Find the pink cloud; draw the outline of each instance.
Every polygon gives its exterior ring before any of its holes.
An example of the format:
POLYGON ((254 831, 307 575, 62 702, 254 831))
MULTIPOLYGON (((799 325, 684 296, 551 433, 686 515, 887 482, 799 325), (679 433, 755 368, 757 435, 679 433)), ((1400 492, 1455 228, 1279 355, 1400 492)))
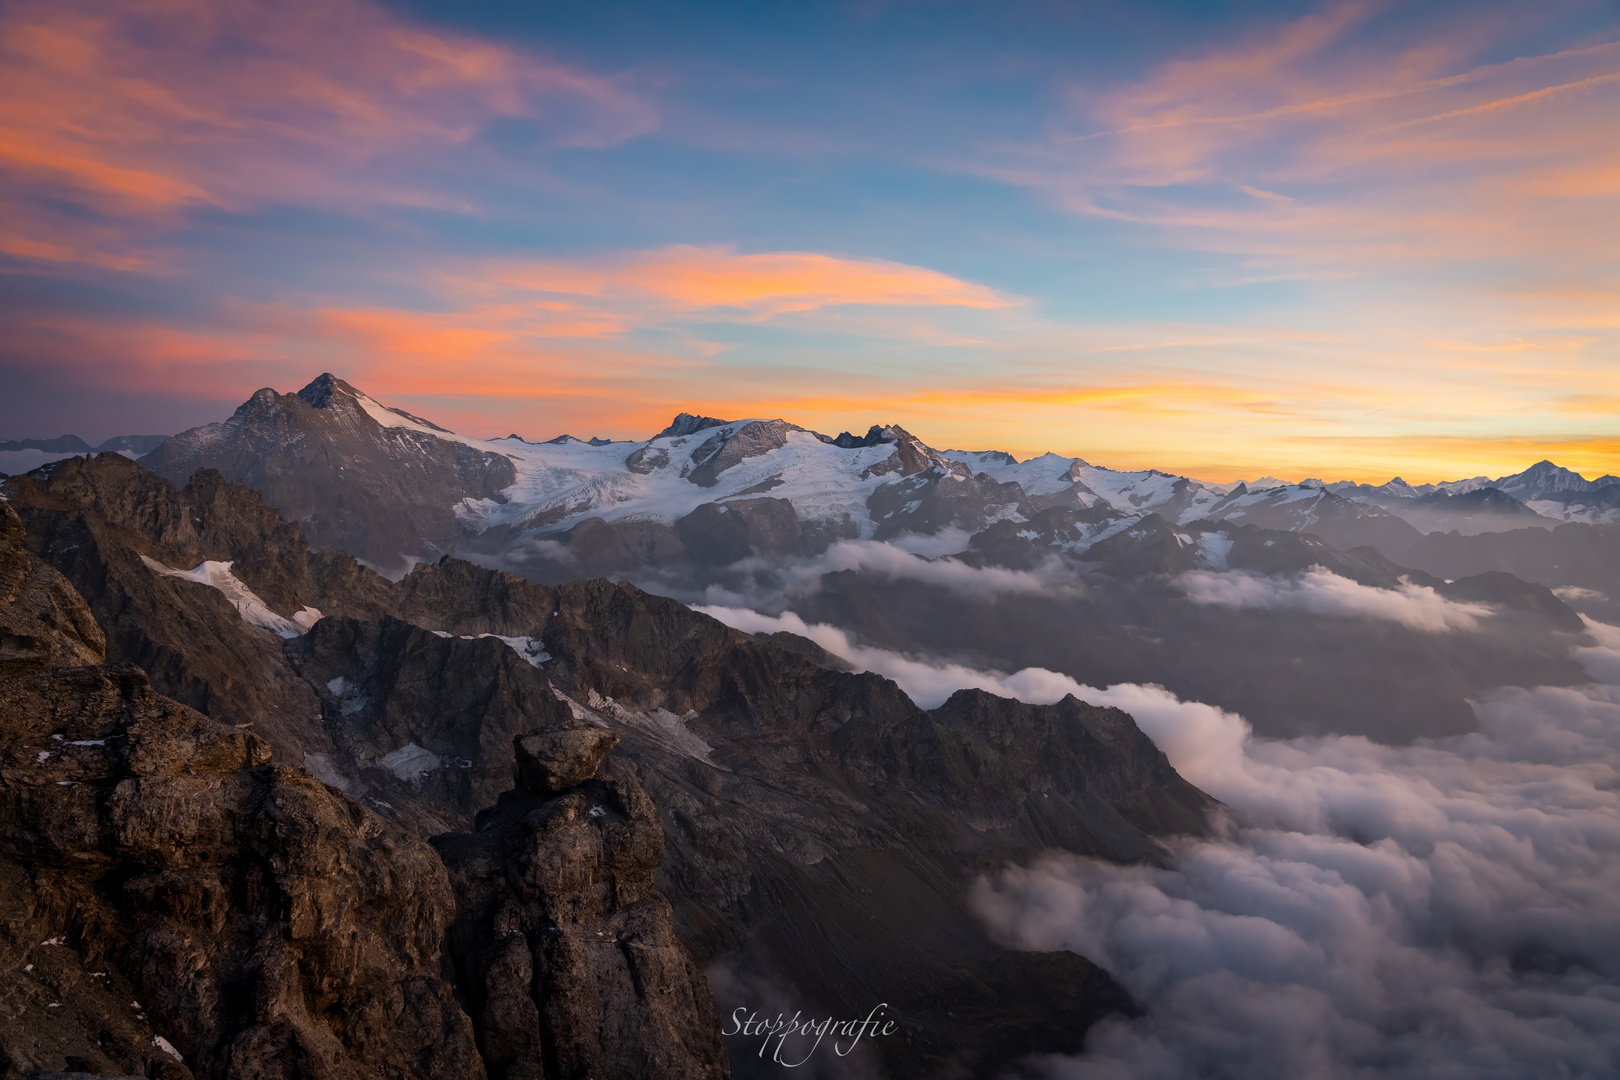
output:
POLYGON ((272 201, 432 203, 437 197, 366 173, 374 161, 464 144, 498 116, 541 122, 554 143, 607 146, 656 128, 656 109, 630 82, 551 63, 513 48, 411 24, 369 0, 139 0, 111 5, 79 0, 9 4, 0 17, 0 207, 12 221, 34 218, 34 228, 15 227, 0 235, 0 248, 14 255, 55 261, 144 262, 138 248, 190 206, 245 208, 272 201), (88 229, 79 214, 51 213, 50 202, 67 199, 124 227, 88 229))
POLYGON ((1620 234, 1613 146, 1620 135, 1620 42, 1600 40, 1502 62, 1476 60, 1510 45, 1533 13, 1473 12, 1381 23, 1384 5, 1342 3, 1154 67, 1136 82, 1103 93, 1075 91, 1063 127, 1049 141, 992 156, 979 168, 1012 183, 1037 188, 1076 212, 1122 219, 1164 231, 1177 245, 1249 255, 1303 274, 1331 267, 1367 270, 1402 263, 1501 256, 1593 261, 1607 258, 1620 234))

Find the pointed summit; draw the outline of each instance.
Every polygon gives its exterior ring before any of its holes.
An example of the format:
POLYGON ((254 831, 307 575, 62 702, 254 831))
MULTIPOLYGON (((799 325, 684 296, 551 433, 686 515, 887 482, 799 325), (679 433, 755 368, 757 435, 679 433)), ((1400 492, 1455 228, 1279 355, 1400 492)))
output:
POLYGON ((1499 478, 1493 486, 1519 499, 1528 501, 1556 496, 1563 493, 1588 491, 1599 485, 1586 479, 1580 474, 1557 465, 1549 460, 1543 459, 1520 473, 1499 478))
POLYGON ((351 386, 327 371, 318 376, 297 393, 298 397, 314 408, 331 408, 334 390, 346 391, 350 397, 359 397, 358 392, 351 386))

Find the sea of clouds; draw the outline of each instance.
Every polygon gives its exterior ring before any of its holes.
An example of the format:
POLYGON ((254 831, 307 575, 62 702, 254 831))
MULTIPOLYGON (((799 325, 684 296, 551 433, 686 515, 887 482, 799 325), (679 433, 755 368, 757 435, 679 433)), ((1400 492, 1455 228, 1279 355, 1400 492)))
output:
MULTIPOLYGON (((853 665, 890 676, 926 708, 968 685, 1042 704, 1068 695, 1129 710, 1182 774, 1228 807, 1218 839, 1173 841, 1169 868, 1121 867, 1059 853, 979 881, 972 900, 993 933, 1012 947, 1034 950, 1073 949, 1109 969, 1145 1006, 1142 1017, 1109 1019, 1089 1033, 1085 1054, 1028 1063, 1053 1078, 1434 1078, 1607 1077, 1620 1074, 1620 630, 1589 622, 1591 641, 1576 652, 1595 682, 1574 688, 1503 689, 1475 703, 1480 729, 1466 736, 1395 747, 1339 736, 1281 741, 1255 738, 1242 717, 1150 686, 1087 687, 1054 672, 1031 668, 1008 675, 922 660, 860 645, 834 627, 712 606, 707 612, 747 632, 787 630, 809 637, 853 665)), ((1477 613, 1450 611, 1439 597, 1359 612, 1444 633, 1477 613)), ((1308 584, 1277 603, 1358 605, 1364 598, 1348 590, 1312 595, 1308 584)), ((1261 580, 1260 586, 1282 594, 1293 586, 1261 580)), ((1244 606, 1262 591, 1238 594, 1244 606)))
POLYGON ((1492 613, 1487 605, 1456 602, 1442 597, 1432 588, 1407 584, 1395 589, 1369 587, 1316 566, 1296 576, 1266 576, 1245 572, 1189 571, 1177 579, 1190 600, 1197 604, 1265 610, 1293 610, 1322 615, 1371 618, 1400 623, 1412 629, 1431 633, 1478 629, 1479 620, 1492 613))

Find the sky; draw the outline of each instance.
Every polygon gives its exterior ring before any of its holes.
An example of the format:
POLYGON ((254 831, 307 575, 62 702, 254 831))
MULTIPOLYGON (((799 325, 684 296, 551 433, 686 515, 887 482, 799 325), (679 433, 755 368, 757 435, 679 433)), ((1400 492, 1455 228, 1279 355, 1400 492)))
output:
POLYGON ((1159 2, 546 3, 317 0, 4 0, 0 24, 0 438, 166 433, 222 418, 261 386, 291 391, 329 370, 378 398, 468 435, 648 437, 680 410, 730 418, 778 416, 829 433, 897 422, 936 447, 1062 453, 1114 468, 1156 468, 1218 481, 1269 476, 1418 482, 1514 472, 1545 456, 1593 477, 1620 468, 1620 2, 1159 2))

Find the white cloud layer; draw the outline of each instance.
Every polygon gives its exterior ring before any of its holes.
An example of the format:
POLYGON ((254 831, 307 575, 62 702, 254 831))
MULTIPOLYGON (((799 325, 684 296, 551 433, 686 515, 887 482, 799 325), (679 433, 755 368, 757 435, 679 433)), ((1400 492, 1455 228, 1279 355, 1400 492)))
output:
POLYGON ((1397 590, 1369 587, 1315 566, 1298 577, 1264 576, 1238 571, 1229 572, 1189 571, 1178 580, 1189 599, 1198 604, 1272 611, 1294 610, 1323 615, 1371 618, 1395 622, 1420 631, 1437 633, 1478 628, 1478 620, 1490 614, 1489 606, 1449 601, 1431 588, 1406 584, 1397 590))
POLYGON ((960 595, 984 599, 1008 595, 1079 596, 1084 590, 1079 578, 1055 556, 1033 570, 1014 570, 996 566, 977 567, 945 556, 965 550, 967 534, 962 530, 945 530, 937 537, 904 536, 891 541, 850 540, 837 542, 813 558, 786 560, 755 554, 730 565, 727 569, 745 574, 748 580, 709 585, 702 593, 703 601, 724 608, 769 609, 792 605, 793 601, 819 591, 824 575, 851 570, 875 578, 910 581, 960 595))
POLYGON ((1002 675, 860 646, 835 627, 737 609, 707 608, 707 612, 744 631, 797 632, 861 668, 887 675, 926 708, 968 685, 1039 704, 1067 695, 1128 710, 1184 776, 1230 808, 1222 839, 1173 842, 1173 868, 1121 867, 1057 853, 979 883, 973 900, 993 932, 1015 948, 1072 949, 1103 965, 1146 1006, 1140 1019, 1111 1018, 1090 1032, 1085 1055, 1031 1063, 1053 1080, 1420 1078, 1431 1079, 1613 1077, 1620 1060, 1620 631, 1588 620, 1594 643, 1576 653, 1597 682, 1581 688, 1505 689, 1476 704, 1479 732, 1397 748, 1343 735, 1283 741, 1256 739, 1242 717, 1209 705, 1182 701, 1160 687, 1123 684, 1099 690, 1042 668, 1002 675))
MULTIPOLYGON (((1228 839, 1176 843, 1174 868, 1120 867, 1057 854, 979 884, 974 901, 994 931, 1018 948, 1077 950, 1113 972, 1147 1008, 1140 1020, 1107 1020, 1090 1034, 1085 1055, 1039 1063, 1054 1078, 1305 1077, 1501 1078, 1613 1076, 1620 1057, 1620 687, 1502 691, 1477 704, 1482 729, 1467 736, 1397 749, 1347 737, 1273 741, 1252 739, 1241 718, 1142 687, 1138 720, 1186 777, 1232 807, 1234 821, 1228 839)), ((1599 644, 1580 653, 1592 673, 1620 674, 1620 632, 1593 624, 1599 644)))

